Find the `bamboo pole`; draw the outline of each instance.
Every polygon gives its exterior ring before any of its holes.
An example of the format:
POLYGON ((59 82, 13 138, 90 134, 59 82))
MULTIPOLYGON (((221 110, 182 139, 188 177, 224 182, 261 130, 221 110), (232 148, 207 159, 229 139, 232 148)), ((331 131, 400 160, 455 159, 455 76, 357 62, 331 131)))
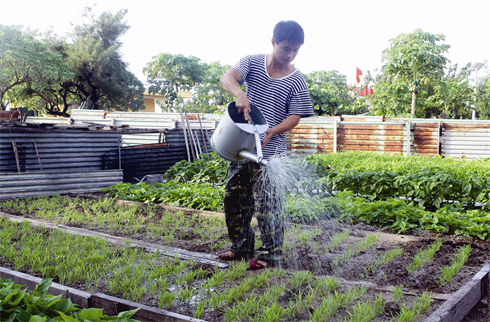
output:
POLYGON ((184 112, 184 115, 187 123, 187 127, 189 132, 189 135, 191 139, 191 150, 193 151, 193 155, 196 160, 196 158, 198 159, 200 158, 196 143, 194 140, 192 133, 192 129, 191 129, 190 125, 186 112, 184 112), (193 150, 192 147, 193 146, 195 150, 193 150), (195 151, 195 154, 194 152, 195 151))
POLYGON ((19 161, 17 149, 15 142, 16 141, 12 141, 12 144, 15 157, 17 169, 20 174, 21 170, 20 172, 20 166, 19 161))
POLYGON ((35 150, 39 164, 41 172, 42 171, 43 171, 41 162, 37 147, 36 142, 33 142, 35 150))
POLYGON ((202 137, 203 142, 204 144, 204 148, 207 155, 208 152, 207 145, 205 140, 203 128, 200 116, 199 115, 198 113, 198 118, 200 126, 202 137))
POLYGON ((183 114, 181 109, 180 112, 182 126, 185 142, 188 159, 188 162, 191 162, 190 154, 189 149, 188 143, 187 136, 185 128, 183 114))

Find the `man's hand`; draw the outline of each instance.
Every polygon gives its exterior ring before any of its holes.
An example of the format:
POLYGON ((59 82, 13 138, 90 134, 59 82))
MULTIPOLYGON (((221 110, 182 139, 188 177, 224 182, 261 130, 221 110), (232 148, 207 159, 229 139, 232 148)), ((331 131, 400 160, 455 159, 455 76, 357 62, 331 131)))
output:
POLYGON ((262 148, 264 148, 270 140, 272 138, 273 134, 272 128, 269 128, 266 132, 264 136, 264 138, 262 144, 262 148))
POLYGON ((282 133, 290 130, 294 128, 298 124, 300 120, 300 116, 298 115, 290 115, 282 122, 278 125, 272 128, 269 128, 266 132, 264 136, 262 147, 264 148, 266 145, 274 135, 282 133))
POLYGON ((224 90, 228 93, 234 96, 236 99, 235 105, 239 114, 243 114, 244 120, 248 121, 250 117, 250 103, 244 91, 238 86, 237 82, 242 76, 239 71, 232 67, 221 77, 220 82, 224 90))
POLYGON ((248 121, 250 117, 251 108, 250 107, 250 103, 245 93, 241 92, 244 94, 237 95, 235 105, 238 113, 241 114, 243 113, 243 117, 245 121, 248 121))

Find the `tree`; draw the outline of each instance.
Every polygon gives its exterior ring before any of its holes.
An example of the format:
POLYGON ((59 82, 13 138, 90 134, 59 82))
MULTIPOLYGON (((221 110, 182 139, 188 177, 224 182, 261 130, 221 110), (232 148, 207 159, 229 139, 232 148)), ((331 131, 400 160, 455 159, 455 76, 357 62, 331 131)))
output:
POLYGON ((318 71, 303 75, 307 83, 310 95, 315 112, 318 115, 330 115, 355 114, 364 112, 368 107, 363 104, 355 103, 355 95, 350 94, 353 88, 346 87, 346 76, 338 74, 338 71, 318 71), (357 107, 353 109, 352 107, 357 107))
POLYGON ((472 112, 468 104, 474 100, 474 91, 467 78, 469 75, 468 69, 471 64, 467 64, 458 73, 458 64, 448 67, 448 71, 439 84, 435 85, 435 94, 428 99, 435 102, 441 108, 441 116, 445 118, 470 118, 472 112))
MULTIPOLYGON (((0 50, 8 52, 0 57, 0 63, 5 62, 7 68, 0 68, 0 73, 5 73, 9 68, 16 71, 9 73, 15 76, 14 83, 21 86, 17 86, 15 93, 9 96, 18 103, 26 104, 39 108, 44 108, 52 115, 70 116, 67 111, 72 104, 87 102, 90 108, 98 108, 135 111, 144 109, 144 85, 127 68, 127 64, 122 61, 120 51, 121 43, 119 39, 129 27, 124 21, 126 10, 122 10, 115 14, 104 12, 100 17, 96 18, 91 14, 91 8, 87 7, 85 11, 85 16, 89 17, 89 22, 80 26, 75 26, 73 31, 66 36, 72 41, 67 43, 66 38, 59 38, 49 34, 45 36, 42 42, 35 40, 33 36, 17 37, 0 42, 0 50)), ((1 77, 3 81, 9 78, 1 77)))
MULTIPOLYGON (((216 113, 222 113, 229 102, 233 101, 234 97, 226 92, 222 87, 220 83, 221 76, 232 66, 225 65, 221 66, 219 62, 214 62, 208 65, 205 65, 205 75, 201 83, 196 86, 191 100, 184 105, 184 109, 189 112, 216 113)), ((244 88, 243 84, 241 88, 244 88)))
POLYGON ((80 102, 89 102, 94 109, 109 109, 137 111, 144 108, 144 85, 127 68, 127 63, 123 62, 120 51, 121 43, 119 39, 129 28, 124 20, 127 10, 121 10, 114 14, 107 12, 102 13, 100 17, 94 18, 91 14, 91 8, 86 8, 84 14, 90 18, 90 23, 75 27, 74 32, 69 36, 74 40, 73 44, 69 44, 66 49, 67 61, 75 72, 76 76, 72 81, 64 84, 64 86, 73 88, 72 92, 77 96, 80 102))
POLYGON ((412 93, 411 114, 415 116, 416 110, 417 96, 421 91, 423 84, 437 84, 444 75, 444 70, 447 60, 444 55, 451 46, 444 44, 440 45, 436 43, 445 40, 445 36, 441 34, 434 35, 423 31, 421 29, 417 29, 409 34, 402 34, 391 40, 391 47, 383 51, 383 57, 382 61, 385 63, 382 67, 383 72, 391 83, 403 83, 408 85, 408 90, 412 93))
POLYGON ((32 91, 42 92, 49 88, 56 90, 60 90, 60 83, 74 76, 69 67, 63 60, 63 58, 59 53, 53 52, 42 42, 36 39, 34 32, 22 31, 20 27, 6 26, 0 24, 0 106, 1 110, 5 110, 7 104, 6 100, 15 103, 22 103, 25 97, 23 94, 28 88, 32 91))
POLYGON ((475 105, 477 113, 479 119, 490 120, 490 75, 485 76, 477 85, 476 90, 476 97, 477 97, 475 105))
POLYGON ((180 54, 173 55, 169 53, 163 53, 153 57, 151 63, 150 61, 142 71, 147 78, 148 83, 152 84, 149 89, 149 92, 164 95, 165 99, 165 103, 168 109, 174 107, 178 96, 177 95, 180 90, 190 90, 197 85, 203 82, 206 75, 206 65, 201 63, 199 58, 192 56, 186 57, 180 54))

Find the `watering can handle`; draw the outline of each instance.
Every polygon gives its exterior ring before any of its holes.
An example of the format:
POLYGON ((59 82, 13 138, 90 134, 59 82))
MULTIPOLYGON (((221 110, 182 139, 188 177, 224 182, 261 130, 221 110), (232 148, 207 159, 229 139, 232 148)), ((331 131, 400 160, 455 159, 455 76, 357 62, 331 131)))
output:
POLYGON ((260 162, 261 159, 263 159, 262 147, 261 144, 260 135, 257 128, 255 124, 254 125, 254 132, 256 144, 257 158, 260 162))

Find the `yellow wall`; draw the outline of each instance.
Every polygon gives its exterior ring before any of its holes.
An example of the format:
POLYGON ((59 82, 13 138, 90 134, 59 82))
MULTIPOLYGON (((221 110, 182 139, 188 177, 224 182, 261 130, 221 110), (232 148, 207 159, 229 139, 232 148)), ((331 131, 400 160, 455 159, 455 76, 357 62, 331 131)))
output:
MULTIPOLYGON (((155 112, 155 104, 156 106, 155 99, 156 99, 160 100, 164 105, 165 103, 164 96, 160 95, 152 94, 148 94, 148 90, 146 89, 145 88, 144 97, 144 101, 145 109, 141 112, 155 112)), ((191 92, 178 92, 178 95, 184 99, 184 100, 189 99, 193 96, 191 92)))

